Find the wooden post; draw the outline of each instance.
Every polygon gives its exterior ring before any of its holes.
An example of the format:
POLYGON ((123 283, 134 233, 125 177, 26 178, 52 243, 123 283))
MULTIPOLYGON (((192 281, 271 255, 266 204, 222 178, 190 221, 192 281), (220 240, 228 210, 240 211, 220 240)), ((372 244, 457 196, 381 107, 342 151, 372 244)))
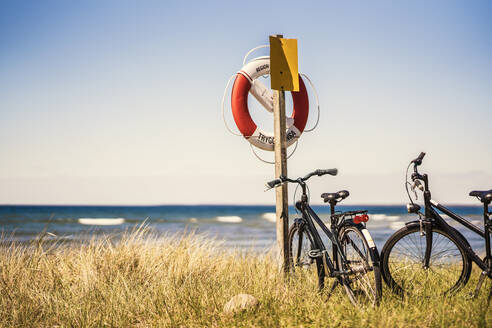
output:
MULTIPOLYGON (((283 176, 287 176, 286 136, 285 107, 285 91, 274 90, 273 100, 274 116, 274 123, 275 163, 275 174, 276 178, 283 176)), ((284 183, 276 188, 276 218, 277 241, 283 260, 283 267, 284 271, 288 271, 288 255, 288 231, 289 227, 288 216, 288 192, 287 183, 284 183)))
MULTIPOLYGON (((281 90, 273 90, 274 131, 275 166, 275 177, 278 178, 281 176, 287 176, 287 164, 286 141, 286 125, 285 102, 285 91, 281 90)), ((288 272, 289 268, 288 264, 289 259, 288 248, 288 231, 289 227, 288 216, 288 192, 287 183, 284 183, 276 188, 276 225, 277 241, 283 261, 283 271, 288 272)), ((276 35, 274 36, 282 38, 282 35, 276 35)))

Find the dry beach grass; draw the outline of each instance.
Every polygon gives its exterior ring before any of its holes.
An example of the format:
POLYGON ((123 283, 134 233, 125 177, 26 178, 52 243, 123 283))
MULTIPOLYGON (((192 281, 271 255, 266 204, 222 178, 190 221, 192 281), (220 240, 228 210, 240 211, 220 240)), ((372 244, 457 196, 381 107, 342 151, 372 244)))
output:
POLYGON ((144 229, 138 229, 117 238, 109 236, 79 245, 66 245, 38 240, 27 245, 20 245, 4 240, 0 255, 0 327, 100 327, 104 326, 123 327, 252 327, 367 327, 492 327, 492 307, 486 308, 486 298, 490 282, 486 284, 478 299, 470 300, 465 296, 475 285, 478 275, 476 269, 465 291, 452 298, 440 297, 424 299, 411 299, 403 301, 393 296, 385 288, 383 302, 378 308, 362 309, 354 308, 340 287, 330 299, 316 293, 316 282, 311 275, 304 273, 298 274, 288 281, 284 280, 272 256, 236 251, 225 251, 214 242, 193 234, 157 238, 144 229), (223 313, 223 306, 231 297, 241 293, 253 294, 259 301, 259 305, 253 310, 230 314, 223 313))

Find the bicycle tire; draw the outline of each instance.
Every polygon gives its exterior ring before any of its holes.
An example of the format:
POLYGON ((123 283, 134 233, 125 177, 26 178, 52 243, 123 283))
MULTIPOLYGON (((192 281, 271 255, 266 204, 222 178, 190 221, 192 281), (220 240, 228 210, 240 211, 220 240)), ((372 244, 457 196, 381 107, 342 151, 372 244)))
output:
MULTIPOLYGON (((421 235, 419 224, 412 224, 404 227, 395 232, 387 241, 382 250, 382 263, 383 279, 393 292, 401 296, 431 296, 436 294, 436 290, 445 289, 440 294, 453 294, 462 288, 469 280, 471 269, 471 261, 454 237, 438 227, 432 227, 433 239, 429 268, 425 269, 422 264, 424 260, 425 248, 425 235, 421 235)), ((462 241, 467 244, 466 240, 462 241)))
POLYGON ((340 245, 342 246, 341 252, 345 255, 346 263, 338 256, 339 266, 342 270, 353 272, 343 278, 343 284, 351 302, 356 306, 362 306, 366 305, 377 306, 381 300, 382 294, 382 285, 381 272, 379 260, 379 255, 376 247, 370 247, 367 239, 359 226, 351 225, 341 227, 339 234, 340 245))
POLYGON ((301 269, 308 270, 315 270, 318 278, 318 287, 320 290, 324 288, 324 281, 325 275, 322 261, 318 258, 314 259, 308 256, 308 252, 313 249, 316 249, 312 235, 307 228, 307 224, 297 223, 292 225, 289 230, 288 239, 289 264, 290 270, 294 272, 301 269))

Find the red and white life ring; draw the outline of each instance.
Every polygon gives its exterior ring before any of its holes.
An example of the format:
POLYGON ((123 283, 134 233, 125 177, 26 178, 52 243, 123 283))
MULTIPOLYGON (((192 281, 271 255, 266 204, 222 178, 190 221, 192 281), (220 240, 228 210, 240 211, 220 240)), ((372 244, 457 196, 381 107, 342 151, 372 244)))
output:
MULTIPOLYGON (((248 95, 255 80, 259 77, 270 73, 270 57, 258 57, 248 63, 238 72, 232 89, 231 98, 231 104, 234 120, 241 134, 253 145, 263 150, 274 151, 274 140, 273 133, 266 133, 259 128, 252 119, 248 107, 248 95)), ((309 112, 309 102, 306 87, 300 75, 299 77, 299 91, 291 93, 293 101, 293 110, 292 115, 293 123, 286 132, 287 146, 292 145, 300 136, 305 128, 309 112)))

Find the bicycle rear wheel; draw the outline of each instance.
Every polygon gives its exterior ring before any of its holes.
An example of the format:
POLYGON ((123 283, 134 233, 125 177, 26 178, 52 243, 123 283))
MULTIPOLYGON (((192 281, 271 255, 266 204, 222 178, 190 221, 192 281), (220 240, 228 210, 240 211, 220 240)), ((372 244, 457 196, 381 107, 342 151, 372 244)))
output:
POLYGON ((289 263, 290 268, 293 272, 300 271, 308 271, 316 272, 318 277, 318 286, 320 290, 324 288, 324 281, 325 275, 320 258, 314 259, 309 256, 309 251, 315 249, 316 249, 312 235, 305 224, 297 223, 292 225, 289 230, 288 241, 289 263))
POLYGON ((379 264, 379 255, 375 246, 370 248, 368 242, 358 226, 344 226, 340 231, 339 237, 341 246, 341 251, 347 260, 343 261, 339 256, 339 267, 348 273, 344 278, 344 287, 352 303, 357 306, 366 305, 374 306, 378 305, 381 298, 382 292, 381 270, 379 264))
POLYGON ((436 227, 432 227, 432 246, 429 267, 424 268, 424 258, 426 247, 426 236, 422 234, 418 224, 413 224, 402 228, 393 234, 387 241, 382 250, 382 260, 383 278, 393 292, 400 295, 429 296, 440 294, 454 293, 464 286, 469 279, 471 268, 471 261, 456 240, 446 232, 436 227))

